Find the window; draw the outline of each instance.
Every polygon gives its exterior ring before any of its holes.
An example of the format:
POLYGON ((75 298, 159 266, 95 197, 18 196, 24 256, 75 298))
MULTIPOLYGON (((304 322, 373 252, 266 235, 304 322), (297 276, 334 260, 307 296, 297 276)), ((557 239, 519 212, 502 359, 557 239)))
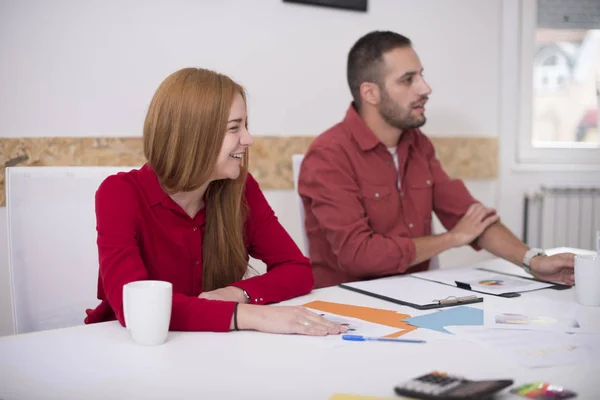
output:
POLYGON ((530 162, 584 164, 600 164, 600 132, 598 126, 600 99, 600 0, 522 0, 522 69, 521 78, 522 100, 519 142, 519 162, 530 162))

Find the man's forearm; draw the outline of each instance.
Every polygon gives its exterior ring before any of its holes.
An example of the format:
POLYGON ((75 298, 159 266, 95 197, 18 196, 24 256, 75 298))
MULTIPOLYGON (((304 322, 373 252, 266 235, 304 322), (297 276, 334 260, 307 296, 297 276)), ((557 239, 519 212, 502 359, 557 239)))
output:
POLYGON ((522 261, 528 249, 528 247, 500 222, 496 222, 487 228, 479 238, 477 244, 491 253, 497 256, 505 259, 519 266, 522 266, 522 261))
POLYGON ((456 246, 454 238, 451 233, 447 232, 439 235, 426 236, 413 239, 416 249, 416 255, 414 259, 410 264, 410 266, 416 265, 433 257, 443 252, 456 246))

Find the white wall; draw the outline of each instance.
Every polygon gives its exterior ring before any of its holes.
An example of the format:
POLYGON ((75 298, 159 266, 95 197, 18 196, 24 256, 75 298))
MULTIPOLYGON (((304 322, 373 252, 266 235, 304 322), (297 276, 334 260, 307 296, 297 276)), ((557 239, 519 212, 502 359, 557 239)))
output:
MULTIPOLYGON (((258 135, 316 135, 342 118, 350 100, 345 81, 345 59, 350 47, 360 36, 373 29, 397 31, 410 37, 422 59, 426 76, 434 90, 428 109, 429 121, 424 130, 433 135, 496 136, 500 128, 501 0, 369 0, 369 13, 362 13, 284 3, 280 0, 218 0, 122 1, 84 2, 76 0, 1 0, 0 8, 0 137, 42 136, 140 136, 145 110, 156 87, 169 73, 186 66, 208 67, 230 75, 248 89, 251 131, 258 135)), ((3 209, 0 216, 0 335, 12 332, 7 272, 5 214, 3 209)), ((293 203, 293 191, 268 191, 267 196, 283 224, 297 241, 301 238, 298 211, 288 207, 293 203)), ((491 206, 498 206, 498 181, 466 182, 474 195, 491 206)), ((441 262, 447 266, 458 265, 485 255, 465 249, 444 254, 441 262)), ((504 206, 500 209, 511 213, 512 209, 504 206)))

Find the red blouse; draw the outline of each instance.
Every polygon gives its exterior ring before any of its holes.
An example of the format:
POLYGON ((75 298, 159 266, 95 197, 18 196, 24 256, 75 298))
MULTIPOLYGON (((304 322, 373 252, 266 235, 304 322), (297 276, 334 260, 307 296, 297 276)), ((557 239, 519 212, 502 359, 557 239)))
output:
MULTIPOLYGON (((96 308, 87 310, 86 324, 117 319, 124 326, 122 289, 129 282, 146 279, 167 281, 173 284, 173 302, 170 329, 182 331, 228 331, 234 308, 235 302, 201 299, 197 297, 202 291, 202 244, 205 228, 205 210, 200 210, 194 218, 190 218, 162 189, 155 174, 149 166, 145 165, 141 169, 110 176, 101 184, 96 194, 97 240, 99 261, 98 299, 102 301, 96 308)), ((249 173, 244 191, 250 212, 245 227, 247 251, 249 255, 264 262, 267 266, 267 273, 237 282, 232 285, 246 290, 253 304, 264 304, 278 302, 311 292, 313 285, 313 277, 310 263, 278 221, 254 178, 249 173)))

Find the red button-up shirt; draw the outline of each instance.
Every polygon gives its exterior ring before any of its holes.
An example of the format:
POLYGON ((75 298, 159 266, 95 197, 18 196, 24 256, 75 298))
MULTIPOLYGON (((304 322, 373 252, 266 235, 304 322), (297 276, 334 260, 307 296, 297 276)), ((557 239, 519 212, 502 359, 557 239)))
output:
MULTIPOLYGON (((117 319, 124 325, 122 290, 126 283, 138 280, 163 280, 173 283, 173 299, 170 329, 184 331, 228 331, 234 308, 235 302, 201 299, 197 297, 202 291, 202 245, 205 227, 205 210, 200 210, 194 218, 189 217, 162 189, 155 174, 147 164, 142 169, 110 176, 101 185, 96 193, 97 241, 99 256, 98 298, 102 301, 94 310, 87 310, 86 324, 117 319)), ((268 265, 266 274, 245 279, 232 285, 246 290, 253 304, 264 304, 278 302, 310 292, 313 286, 313 276, 309 262, 279 222, 253 177, 249 173, 245 188, 245 194, 249 209, 249 215, 245 231, 248 254, 268 265)))
POLYGON ((301 166, 298 187, 305 210, 305 225, 316 288, 342 283, 409 272, 423 271, 428 268, 429 261, 408 268, 416 254, 413 238, 431 235, 432 214, 433 210, 447 230, 453 228, 471 204, 477 202, 469 193, 462 181, 449 178, 440 165, 431 142, 419 129, 404 131, 397 146, 398 171, 391 154, 362 120, 352 105, 348 109, 345 119, 316 138, 306 153, 301 166))

